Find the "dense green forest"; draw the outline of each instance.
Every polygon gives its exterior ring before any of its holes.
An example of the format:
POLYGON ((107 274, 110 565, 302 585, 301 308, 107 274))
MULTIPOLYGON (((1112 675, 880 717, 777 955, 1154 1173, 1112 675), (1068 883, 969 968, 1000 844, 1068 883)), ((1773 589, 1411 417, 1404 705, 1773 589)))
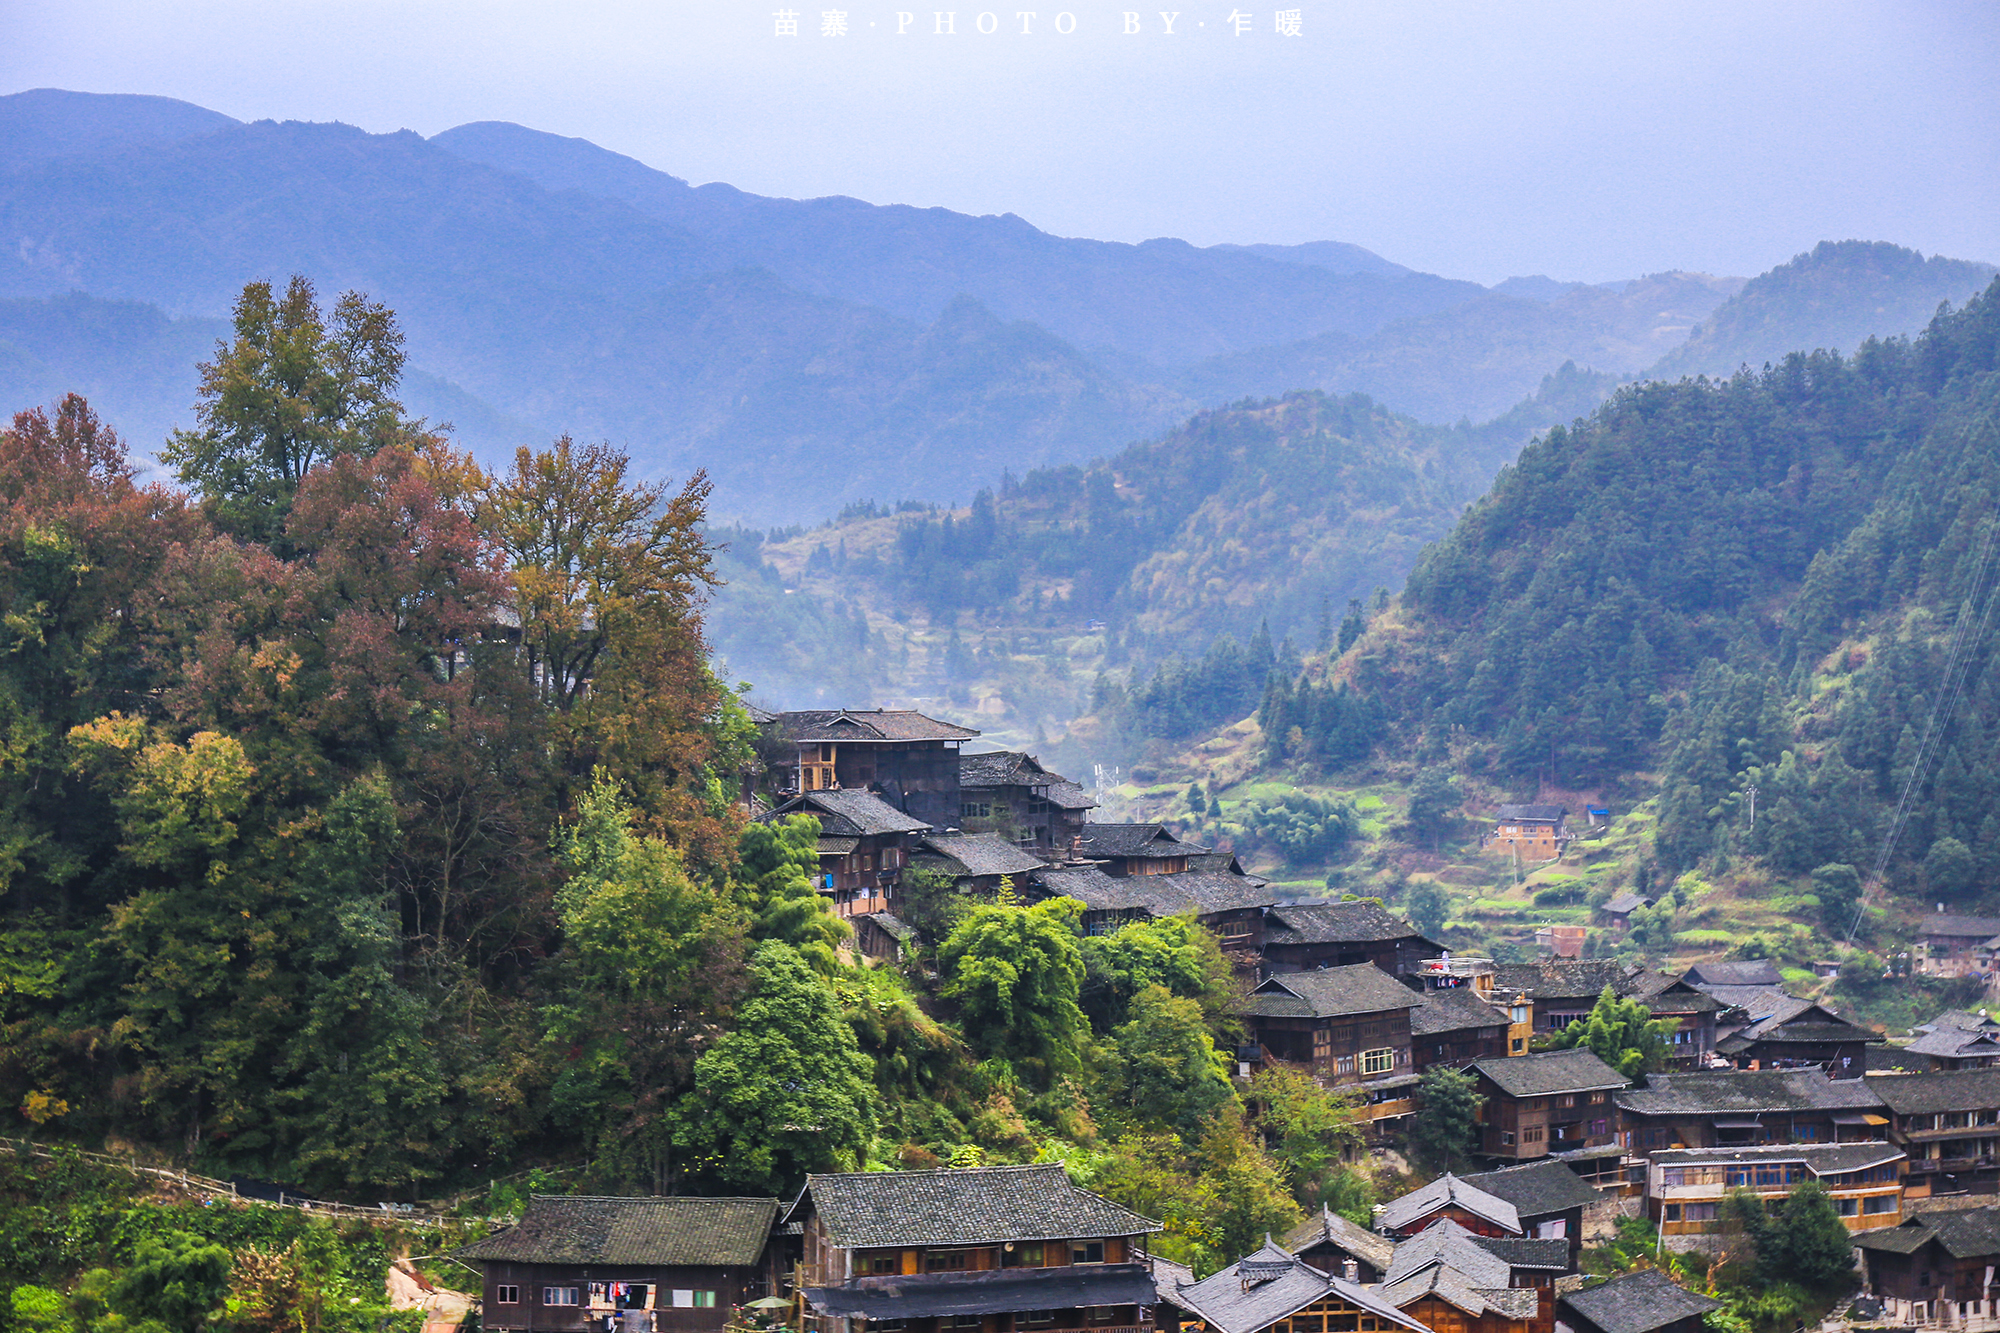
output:
MULTIPOLYGON (((757 681, 764 703, 836 703, 868 694, 966 714, 1007 743, 1040 745, 1071 767, 1134 762, 1150 740, 1175 739, 1245 714, 1239 690, 1204 686, 1261 628, 1312 653, 1356 600, 1371 605, 1378 590, 1399 588, 1425 545, 1439 537, 1532 437, 1589 415, 1618 387, 1619 376, 1567 363, 1506 414, 1479 425, 1425 426, 1364 397, 1300 393, 1203 412, 1178 429, 1090 465, 1011 473, 963 509, 855 503, 822 528, 728 532, 730 579, 715 603, 716 646, 734 673, 757 681), (1104 708, 1106 685, 1114 698, 1150 700, 1131 710, 1104 708)), ((1664 366, 1756 369, 1794 349, 1858 348, 1868 332, 1920 331, 1944 293, 1964 299, 1992 277, 1990 266, 1924 256, 1889 244, 1827 243, 1753 280, 1721 306, 1664 366)), ((1587 304, 1610 298, 1593 288, 1558 298, 1587 304)), ((1478 358, 1463 348, 1430 367, 1478 358)))
MULTIPOLYGON (((1099 707, 1148 758, 1122 798, 1255 857, 1276 875, 1389 894, 1462 947, 1511 952, 1539 922, 1586 923, 1590 906, 1629 886, 1659 897, 1615 943, 1622 956, 1663 962, 1729 947, 1780 953, 1793 965, 1833 956, 1852 930, 1869 949, 1908 949, 1902 918, 1911 902, 1991 908, 2000 852, 1992 737, 2000 721, 2000 659, 1992 632, 2000 575, 2000 286, 1909 339, 1868 340, 1851 356, 1797 353, 1759 373, 1628 386, 1588 418, 1534 442, 1444 539, 1425 550, 1400 597, 1353 602, 1338 621, 1327 615, 1298 667, 1264 644, 1249 673, 1270 672, 1255 710, 1244 708, 1245 674, 1204 670, 1244 659, 1226 643, 1186 670, 1161 669, 1132 691, 1100 690, 1099 707), (1609 808, 1615 818, 1533 882, 1474 849, 1480 807, 1533 798, 1609 808), (1138 728, 1174 684, 1230 706, 1138 728)), ((1896 965, 1857 956, 1835 984, 1842 1000, 1904 1026, 1956 998, 1885 979, 1896 965)))
MULTIPOLYGON (((853 505, 833 523, 814 529, 715 531, 728 581, 713 603, 714 643, 730 674, 755 681, 761 702, 842 704, 858 698, 925 699, 944 711, 982 709, 979 726, 1078 763, 1121 758, 1122 739, 1106 736, 1064 748, 1066 724, 1093 709, 1099 674, 1120 690, 1162 670, 1177 680, 1212 654, 1241 654, 1263 626, 1309 647, 1316 623, 1356 599, 1399 584, 1424 544, 1440 535, 1532 433, 1588 412, 1612 386, 1611 378, 1565 364, 1517 409, 1483 426, 1427 427, 1359 395, 1336 399, 1314 391, 1197 414, 1178 429, 1092 464, 1010 474, 959 512, 911 502, 853 505)), ((1262 672, 1247 687, 1189 701, 1202 725, 1256 705, 1262 672)), ((1195 676, 1218 678, 1214 663, 1195 676)))
POLYGON ((1736 849, 1764 856, 1786 874, 1871 858, 1907 786, 1911 799, 1895 869, 1901 885, 1954 899, 2000 868, 2000 826, 1988 815, 1997 777, 1986 738, 2000 721, 2000 662, 1988 633, 1993 595, 1992 534, 2000 520, 1999 378, 2000 288, 1940 317, 1916 341, 1868 341, 1851 357, 1797 353, 1761 374, 1628 388, 1586 423, 1538 441, 1410 576, 1399 632, 1362 640, 1347 671, 1356 687, 1379 698, 1423 749, 1531 786, 1538 771, 1559 787, 1627 782, 1639 769, 1656 769, 1662 797, 1657 854, 1672 869, 1736 849), (1763 813, 1753 834, 1733 817, 1746 785, 1760 786, 1763 813))
MULTIPOLYGON (((393 313, 351 292, 328 309, 301 280, 245 288, 230 337, 202 369, 196 424, 162 446, 182 488, 137 483, 123 444, 78 396, 19 414, 0 436, 0 720, 0 1095, 26 1134, 366 1201, 435 1199, 529 1167, 563 1169, 565 1184, 600 1191, 790 1192, 810 1170, 944 1162, 1063 1160, 1080 1180, 1170 1225, 1165 1251, 1209 1268, 1320 1203, 1365 1208, 1372 1181, 1342 1163, 1358 1132, 1347 1102, 1281 1072, 1254 1085, 1254 1124, 1220 1054, 1235 1040, 1231 974, 1210 934, 1181 918, 1086 937, 1072 902, 979 904, 919 886, 924 941, 907 968, 854 966, 846 927, 814 889, 816 825, 745 823, 741 783, 753 766, 749 714, 707 665, 703 608, 718 571, 699 474, 675 489, 635 481, 617 451, 560 439, 491 474, 403 412, 395 394, 403 348, 393 313)), ((6 1250, 0 1283, 77 1284, 83 1263, 149 1263, 126 1242, 6 1250)))

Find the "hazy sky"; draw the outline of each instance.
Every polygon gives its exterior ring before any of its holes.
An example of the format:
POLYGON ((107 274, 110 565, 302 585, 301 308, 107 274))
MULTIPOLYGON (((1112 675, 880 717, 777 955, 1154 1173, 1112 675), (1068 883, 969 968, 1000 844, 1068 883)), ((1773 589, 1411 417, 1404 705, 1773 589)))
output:
POLYGON ((2000 3, 1363 3, 1281 0, 1297 17, 1297 35, 1282 35, 1270 0, 1140 10, 1088 0, 1018 0, 986 10, 959 0, 809 0, 475 0, 0 0, 0 91, 42 87, 169 94, 243 118, 341 120, 370 130, 434 132, 468 120, 507 120, 596 142, 692 180, 793 197, 836 194, 985 213, 1014 212, 1050 232, 1128 241, 1169 234, 1198 243, 1350 240, 1410 266, 1485 281, 1527 272, 1597 281, 1672 268, 1755 274, 1824 239, 1884 239, 1947 255, 2000 261, 2000 3), (793 13, 798 35, 779 35, 780 16, 793 13))

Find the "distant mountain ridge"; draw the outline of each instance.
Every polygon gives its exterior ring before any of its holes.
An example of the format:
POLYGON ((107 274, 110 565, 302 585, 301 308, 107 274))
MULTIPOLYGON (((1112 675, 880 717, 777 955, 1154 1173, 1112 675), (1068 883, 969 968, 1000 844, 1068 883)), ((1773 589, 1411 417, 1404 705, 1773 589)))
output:
POLYGON ((1869 337, 1917 333, 1944 303, 1961 305, 1983 290, 1999 270, 1993 264, 1944 258, 1885 243, 1848 240, 1821 244, 1751 281, 1693 331, 1687 341, 1664 356, 1650 371, 1650 377, 1670 379, 1699 374, 1727 376, 1743 365, 1755 371, 1795 351, 1828 350, 1850 353, 1869 337))
POLYGON ((1708 319, 1736 282, 1687 274, 1598 287, 1513 279, 1503 292, 1410 270, 1352 244, 1192 246, 1169 238, 1131 245, 1049 236, 1024 221, 834 199, 766 199, 719 184, 697 186, 586 142, 490 121, 461 126, 431 138, 327 124, 244 122, 169 99, 39 91, 0 98, 0 225, 15 242, 0 252, 0 300, 9 300, 0 388, 23 407, 59 383, 102 385, 137 450, 156 449, 163 423, 186 422, 192 373, 173 328, 224 317, 245 280, 307 273, 326 297, 354 288, 394 307, 410 336, 412 407, 456 422, 465 441, 489 459, 564 430, 621 444, 650 476, 709 468, 720 513, 760 524, 790 524, 867 498, 960 501, 1004 472, 1086 461, 1159 434, 1198 409, 1310 387, 1338 395, 1362 389, 1390 408, 1434 421, 1490 417, 1521 402, 1566 361, 1622 377, 1657 359, 1684 327, 1708 319), (106 306, 64 305, 75 292, 106 306))
POLYGON ((231 117, 172 98, 140 95, 102 95, 43 88, 0 98, 0 170, 11 170, 27 164, 141 144, 173 143, 242 123, 231 117))
POLYGON ((973 295, 1004 320, 1031 320, 1090 354, 1106 348, 1161 368, 1334 330, 1361 337, 1392 319, 1444 309, 1483 293, 1479 285, 1410 272, 1356 247, 1198 247, 1162 238, 1135 245, 1054 237, 1013 215, 974 217, 939 208, 875 205, 843 197, 799 201, 754 196, 723 185, 689 186, 687 182, 591 144, 495 121, 444 130, 430 142, 469 161, 518 173, 546 187, 616 199, 702 239, 739 262, 755 262, 803 290, 872 305, 911 321, 929 322, 962 293, 973 295), (1321 257, 1338 250, 1354 255, 1342 269, 1259 253, 1266 250, 1305 251, 1321 257))

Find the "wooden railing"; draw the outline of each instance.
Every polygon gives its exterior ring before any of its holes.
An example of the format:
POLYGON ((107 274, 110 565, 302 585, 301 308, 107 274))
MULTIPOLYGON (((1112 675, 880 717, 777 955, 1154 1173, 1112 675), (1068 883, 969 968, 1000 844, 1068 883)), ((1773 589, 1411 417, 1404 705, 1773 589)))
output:
MULTIPOLYGON (((413 1205, 385 1203, 369 1206, 314 1199, 281 1191, 276 1201, 242 1196, 234 1182, 208 1177, 184 1169, 143 1165, 137 1159, 65 1147, 61 1151, 93 1164, 174 1184, 191 1193, 248 1204, 284 1207, 330 1215, 388 1219, 433 1227, 453 1220, 438 1214, 418 1211, 413 1205)), ((31 1141, 7 1138, 0 1140, 0 1145, 26 1156, 54 1160, 59 1152, 31 1141)), ((491 1219, 511 1223, 514 1219, 491 1219)))

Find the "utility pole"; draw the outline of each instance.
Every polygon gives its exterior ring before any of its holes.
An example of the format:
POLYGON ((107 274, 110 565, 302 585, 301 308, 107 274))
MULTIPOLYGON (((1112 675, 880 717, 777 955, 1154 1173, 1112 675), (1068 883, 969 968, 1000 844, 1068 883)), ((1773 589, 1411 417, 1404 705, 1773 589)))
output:
POLYGON ((1756 807, 1756 800, 1759 790, 1755 783, 1746 785, 1745 792, 1749 802, 1749 830, 1754 831, 1756 807))

